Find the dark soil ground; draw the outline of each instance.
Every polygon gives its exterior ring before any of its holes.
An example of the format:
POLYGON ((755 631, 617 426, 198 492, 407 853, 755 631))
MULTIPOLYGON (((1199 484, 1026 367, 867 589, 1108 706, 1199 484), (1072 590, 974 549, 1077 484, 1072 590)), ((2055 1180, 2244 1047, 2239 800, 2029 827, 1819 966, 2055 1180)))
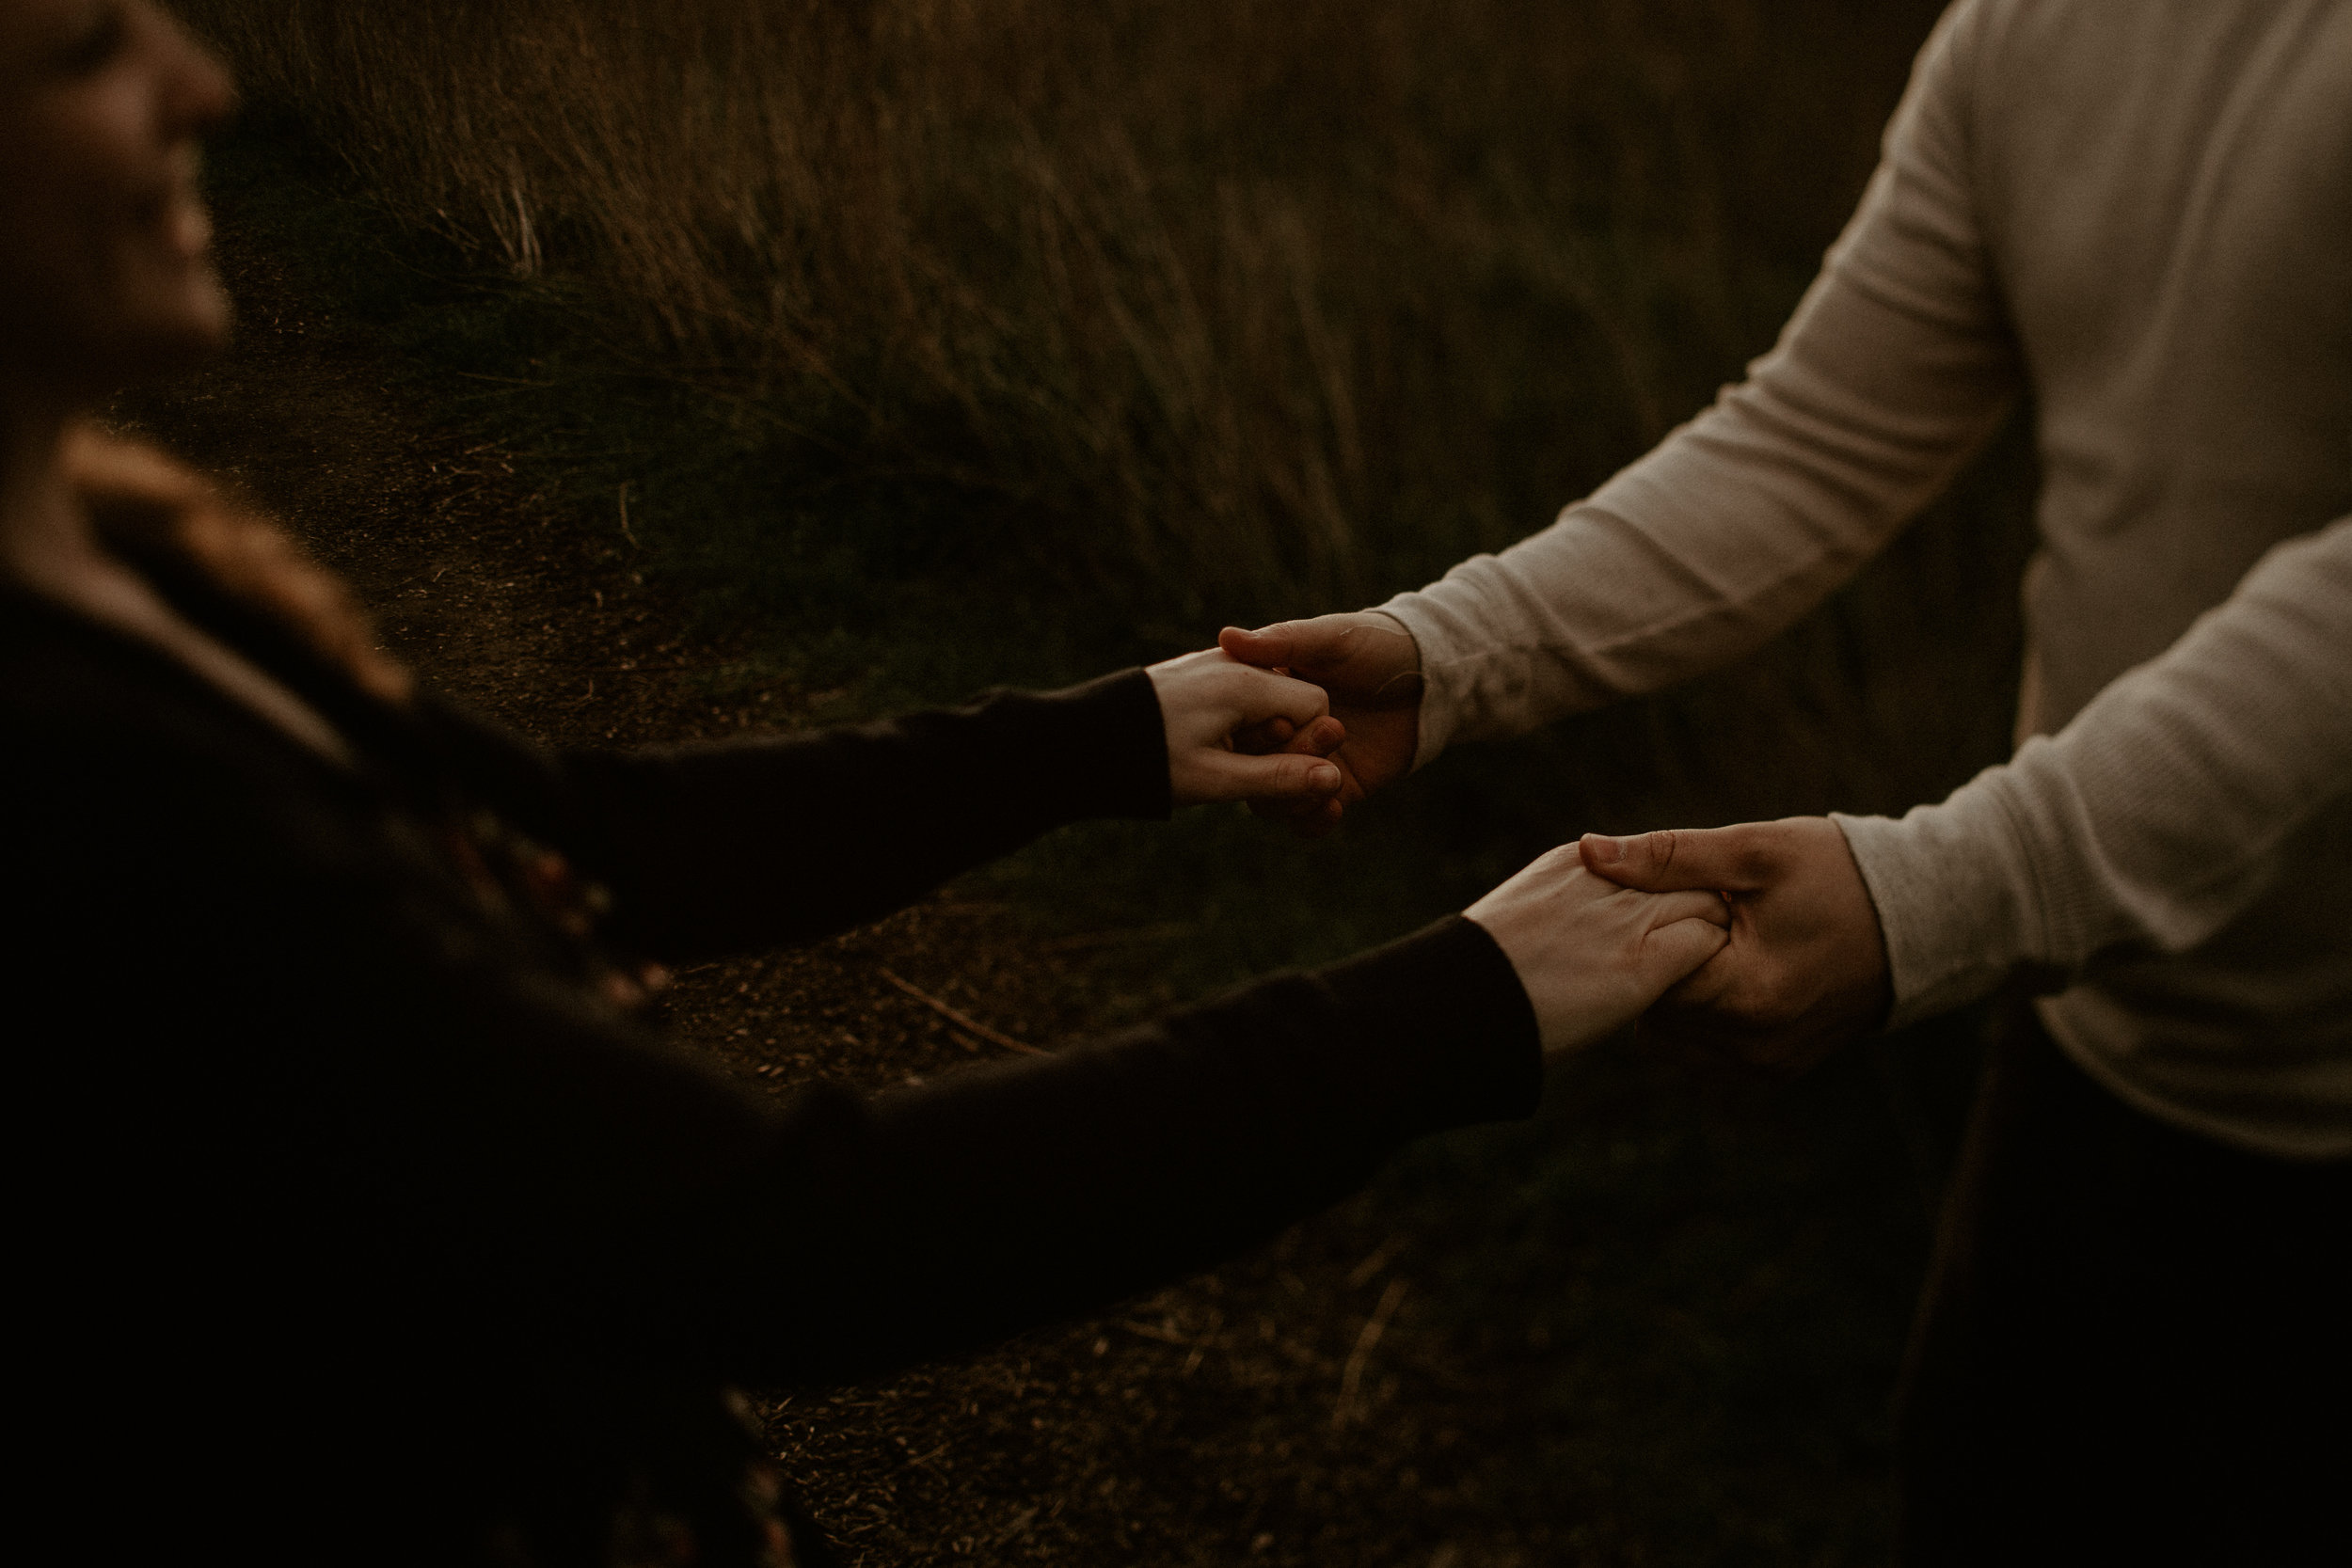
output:
MULTIPOLYGON (((1541 1124, 1422 1153, 1377 1190, 1230 1266, 1089 1323, 1047 1329, 969 1363, 924 1368, 880 1386, 763 1401, 776 1449, 851 1563, 1391 1564, 1455 1568, 1513 1564, 1873 1560, 1884 1542, 1883 1402, 1924 1229, 1917 1182, 1862 1053, 1791 1101, 1682 1075, 1622 1051, 1581 1071, 1541 1124), (1724 1170, 1772 1173, 1728 1192, 1724 1170)), ((224 256, 246 322, 237 351, 199 381, 124 405, 123 417, 239 483, 289 522, 377 609, 387 643, 446 691, 548 743, 643 741, 788 727, 818 696, 745 676, 746 662, 636 571, 619 511, 592 518, 534 490, 498 444, 455 435, 446 410, 424 411, 364 335, 347 332, 258 251, 230 243, 224 256)), ((874 1088, 942 1072, 1001 1051, 946 1012, 1046 1045, 1117 1009, 1145 930, 1041 933, 1023 909, 954 891, 825 946, 688 971, 666 999, 667 1027, 762 1094, 822 1074, 874 1088)))

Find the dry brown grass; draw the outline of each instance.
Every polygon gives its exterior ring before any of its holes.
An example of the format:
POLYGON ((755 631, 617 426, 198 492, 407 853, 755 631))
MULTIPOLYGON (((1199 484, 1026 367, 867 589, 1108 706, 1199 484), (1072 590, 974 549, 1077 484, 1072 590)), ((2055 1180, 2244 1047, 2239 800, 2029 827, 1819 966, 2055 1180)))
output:
POLYGON ((1507 541, 1642 448, 1760 343, 1861 176, 1898 65, 1933 5, 1830 0, 186 0, 182 8, 225 47, 254 94, 318 126, 394 209, 509 272, 583 281, 600 330, 651 361, 728 377, 765 417, 859 468, 928 478, 1030 515, 1078 572, 1187 583, 1190 608, 1315 610, 1385 592, 1464 550, 1507 541))

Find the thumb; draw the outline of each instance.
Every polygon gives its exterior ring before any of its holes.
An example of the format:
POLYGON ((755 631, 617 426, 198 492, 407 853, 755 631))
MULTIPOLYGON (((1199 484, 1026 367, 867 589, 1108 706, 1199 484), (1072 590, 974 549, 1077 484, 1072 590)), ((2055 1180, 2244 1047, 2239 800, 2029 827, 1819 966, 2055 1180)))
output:
POLYGON ((1651 892, 1700 890, 1750 891, 1760 885, 1765 875, 1754 849, 1739 828, 1706 830, 1667 830, 1622 838, 1587 833, 1579 842, 1584 866, 1594 874, 1623 886, 1651 892))
POLYGON ((1243 663, 1269 669, 1291 664, 1297 639, 1293 631, 1296 623, 1285 622, 1254 630, 1229 626, 1219 632, 1218 646, 1228 656, 1243 663))
POLYGON ((1725 949, 1731 940, 1729 932, 1707 919, 1692 917, 1655 928, 1645 940, 1638 966, 1643 981, 1658 995, 1690 975, 1725 949))
POLYGON ((1200 759, 1209 799, 1262 801, 1320 801, 1338 796, 1344 781, 1339 767, 1312 753, 1288 752, 1259 756, 1227 752, 1212 752, 1200 759))

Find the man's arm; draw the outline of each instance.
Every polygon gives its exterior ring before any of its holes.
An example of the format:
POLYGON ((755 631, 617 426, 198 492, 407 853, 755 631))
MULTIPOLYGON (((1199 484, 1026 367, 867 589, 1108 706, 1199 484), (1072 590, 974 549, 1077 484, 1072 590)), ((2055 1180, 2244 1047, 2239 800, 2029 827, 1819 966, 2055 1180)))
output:
POLYGON ((1930 39, 1885 136, 1883 161, 1857 211, 1774 349, 1709 409, 1543 531, 1501 554, 1465 561, 1439 581, 1368 612, 1293 623, 1225 641, 1226 651, 1327 683, 1352 738, 1337 756, 1356 789, 1371 788, 1460 739, 1506 737, 1565 715, 1663 688, 1739 657, 1774 636, 1847 578, 1942 488, 2000 424, 2024 377, 1990 266, 1975 204, 1969 122, 1976 7, 1963 0, 1930 39), (1359 717, 1376 689, 1403 690, 1421 688, 1415 724, 1389 724, 1378 747, 1359 717), (1361 657, 1383 626, 1407 635, 1385 641, 1385 661, 1361 657), (1344 635, 1360 646, 1350 659, 1324 644, 1344 635))
POLYGON ((2271 888, 2298 853, 2300 832, 2352 793, 2352 517, 2275 549, 2163 656, 2116 680, 2057 736, 2030 739, 2010 764, 1987 769, 1943 802, 1891 818, 1811 818, 1585 842, 1586 864, 1614 881, 1651 890, 1717 887, 1731 896, 1735 913, 1731 944, 1669 998, 1664 1026, 1724 1042, 1759 1063, 1798 1064, 1884 1017, 1904 1023, 1985 995, 2020 972, 2062 984, 2113 953, 2186 951, 2213 935, 2271 888))
POLYGON ((2352 791, 2352 517, 2275 549, 2165 655, 2116 680, 2057 736, 2029 739, 2009 765, 1988 769, 1940 805, 1915 809, 1902 819, 1837 817, 1877 908, 1894 983, 1894 1022, 1905 1022, 1986 994, 2021 968, 2070 980, 2110 951, 2179 953, 2199 945, 2256 901, 2289 866, 2300 830, 2352 791))

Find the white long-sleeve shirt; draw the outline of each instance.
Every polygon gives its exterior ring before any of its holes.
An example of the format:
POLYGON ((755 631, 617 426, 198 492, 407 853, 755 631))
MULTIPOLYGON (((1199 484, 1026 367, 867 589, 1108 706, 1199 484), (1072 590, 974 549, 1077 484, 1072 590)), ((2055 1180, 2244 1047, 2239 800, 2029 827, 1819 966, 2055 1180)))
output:
MULTIPOLYGON (((2352 5, 2341 0, 1958 0, 1924 48, 1863 202, 1772 352, 1712 406, 1542 533, 1383 606, 1417 639, 1426 676, 1421 761, 1455 740, 1504 735, 1711 669, 1758 646, 1842 582, 1938 492, 2029 388, 2043 478, 2026 603, 2029 650, 2020 733, 2058 730, 2119 675, 2163 654, 2275 546, 2352 514, 2352 5)), ((2244 784, 2304 753, 2273 727, 2310 711, 2255 696, 2280 677, 2264 641, 2217 634, 2194 659, 2162 659, 2145 674, 2177 695, 2137 698, 1979 792, 2015 820, 2074 833, 2113 781, 2090 760, 2138 721, 2173 760, 2148 772, 2183 789, 2167 813, 2128 805, 2077 868, 2101 893, 2064 907, 2137 911, 2082 953, 1991 936, 2001 918, 2044 908, 2028 877, 2048 838, 1969 845, 2008 878, 1951 878, 1959 826, 1994 820, 1970 785, 1946 811, 1849 832, 1891 938, 1900 1017, 1963 1000, 2021 962, 2046 962, 2077 982, 2042 1005, 2054 1036, 2086 1069, 2149 1112, 2243 1146, 2296 1157, 2352 1154, 2352 781, 2298 820, 2265 890, 2240 906, 2184 889, 2180 910, 2226 910, 2216 926, 2153 907, 2146 878, 2186 865, 2169 840, 2124 852, 2113 833, 2166 835, 2200 809, 2199 782, 2239 793, 2221 804, 2239 832, 2252 802, 2290 796, 2244 784), (2177 722, 2184 703, 2243 721, 2220 729, 2177 722), (2226 734, 2230 767, 2201 767, 2194 752, 2226 734)), ((2341 704, 2352 639, 2340 634, 2296 645, 2341 704)), ((2260 604, 2282 605, 2270 572, 2319 570, 2324 554, 2265 568, 2260 604)))

